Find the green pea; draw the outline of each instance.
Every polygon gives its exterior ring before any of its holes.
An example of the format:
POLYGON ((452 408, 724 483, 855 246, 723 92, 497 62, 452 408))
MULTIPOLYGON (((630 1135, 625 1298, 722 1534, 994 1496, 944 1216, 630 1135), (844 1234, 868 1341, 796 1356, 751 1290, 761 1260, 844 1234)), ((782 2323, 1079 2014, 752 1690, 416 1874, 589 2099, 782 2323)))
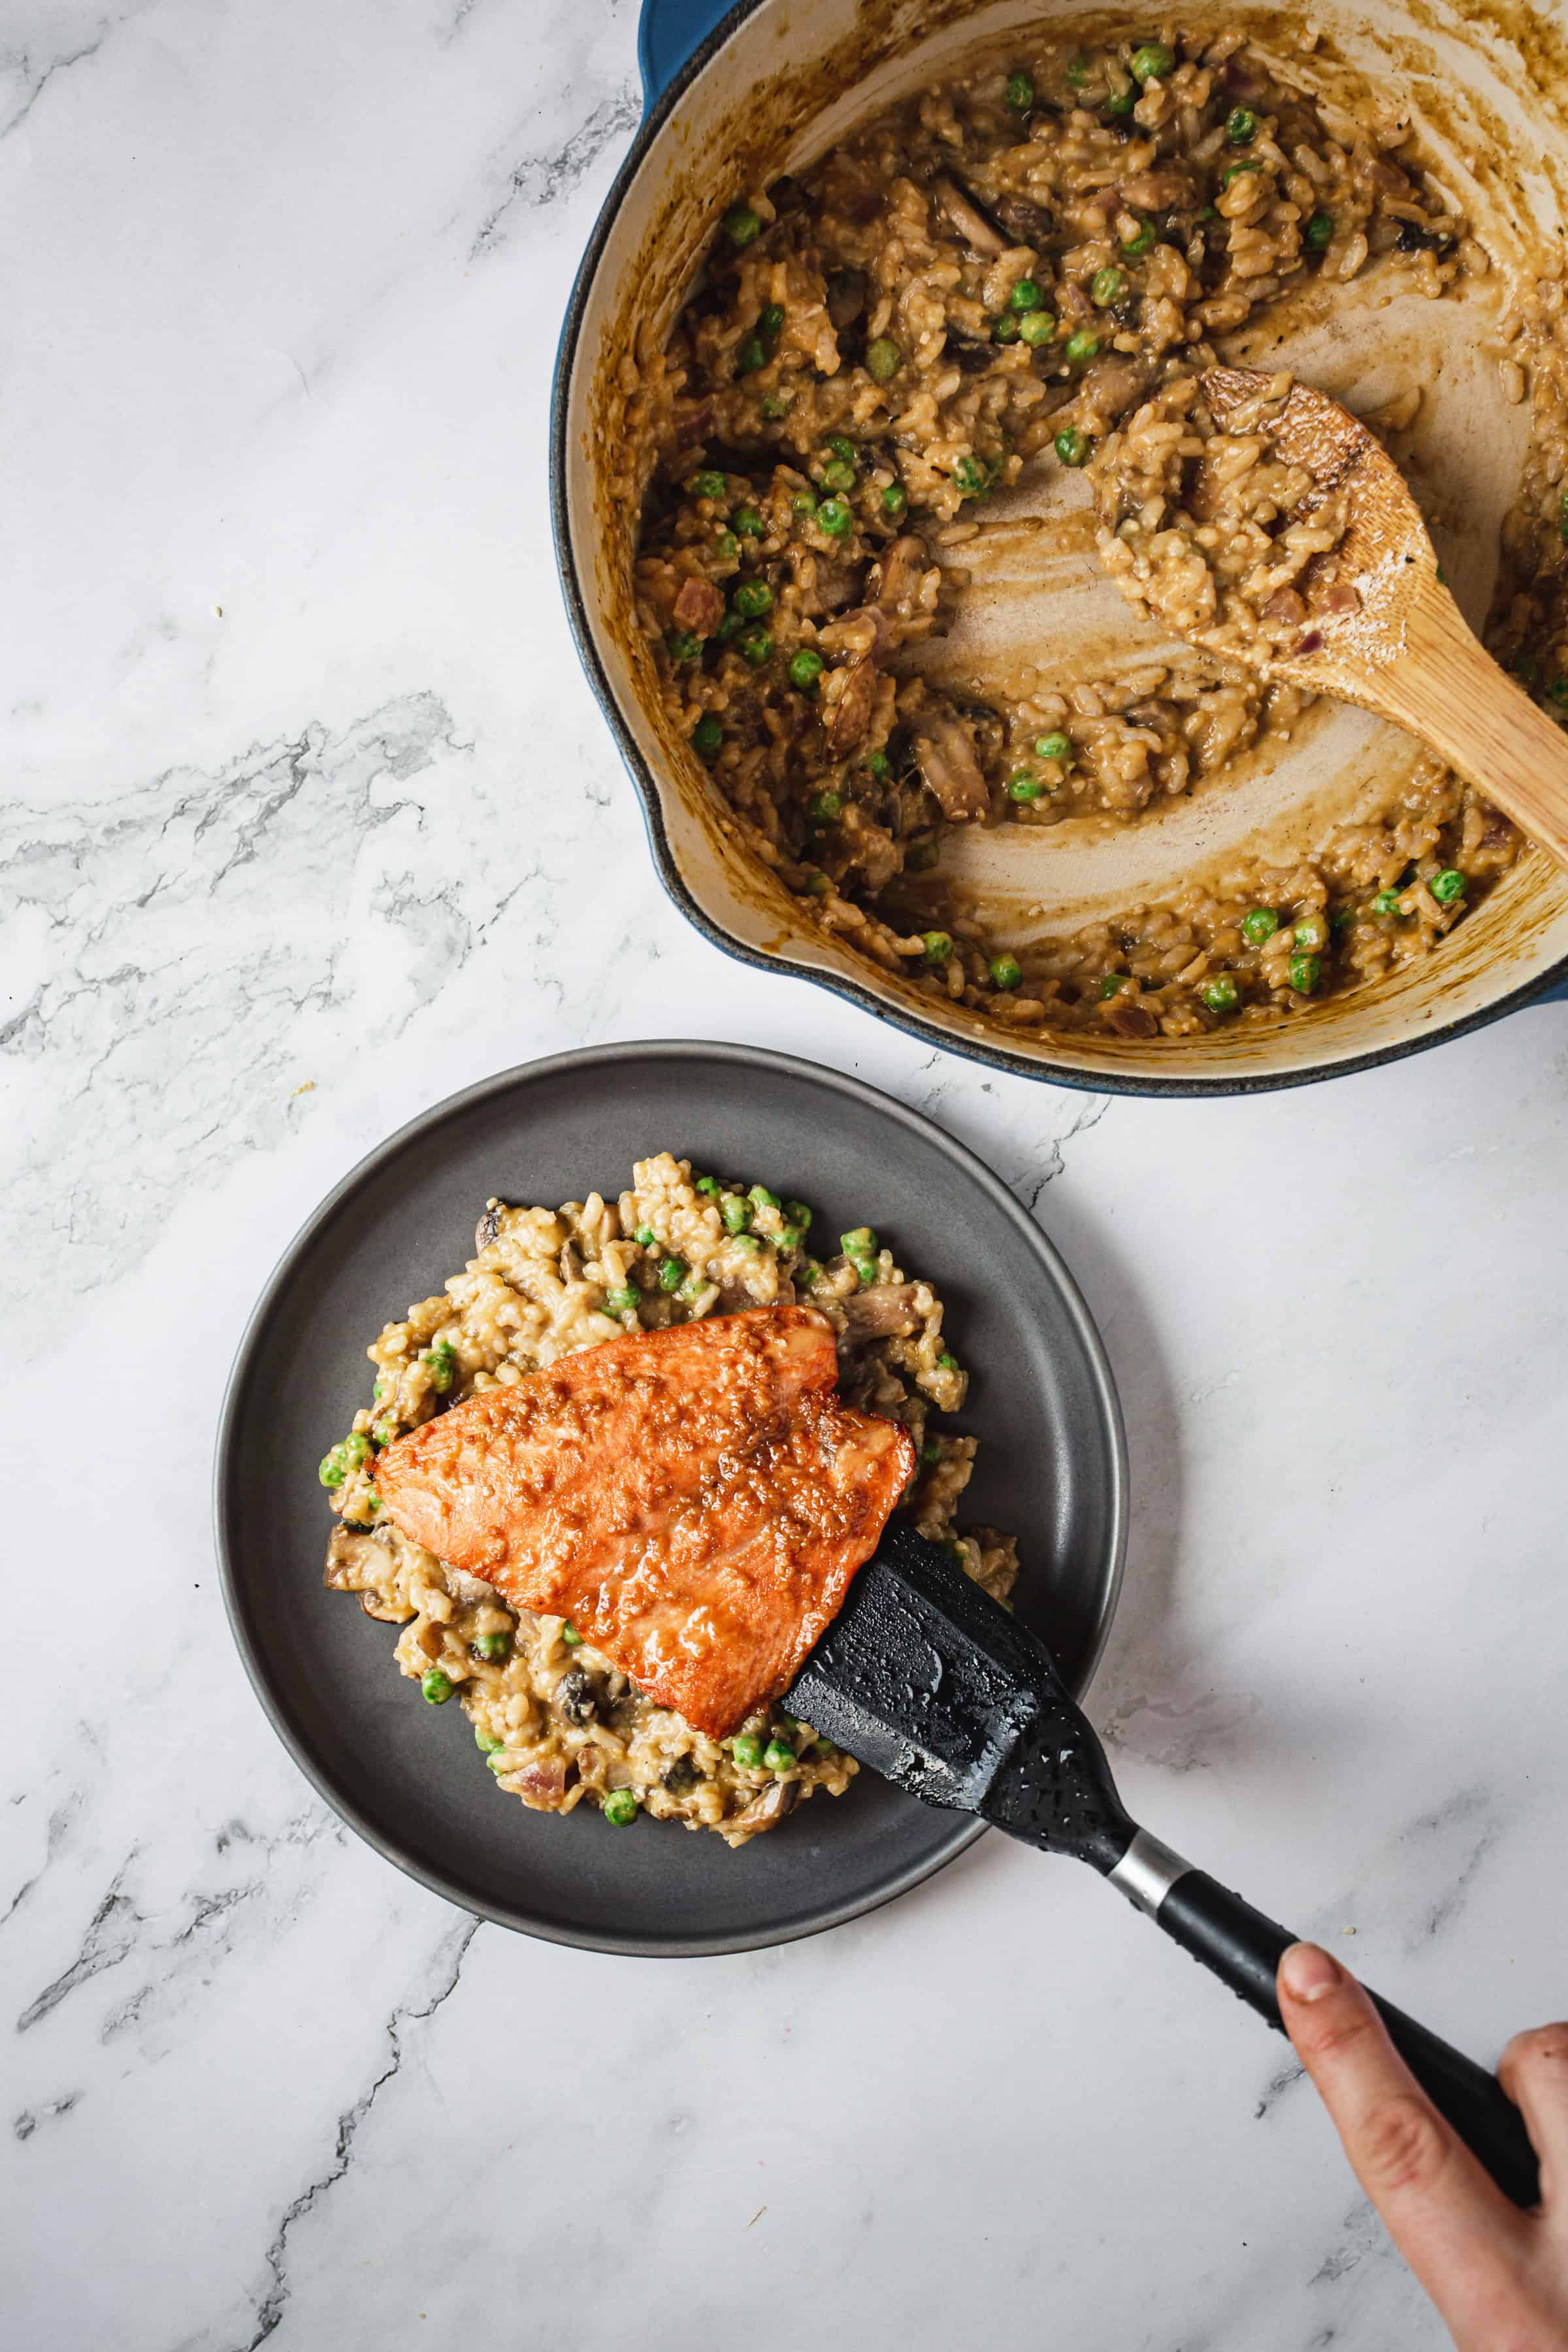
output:
POLYGON ((1255 907, 1245 916, 1240 926, 1245 939, 1253 945, 1260 945, 1273 936, 1279 927, 1279 918, 1273 908, 1255 907))
POLYGON ((742 375, 757 372, 768 363, 770 354, 766 345, 760 336, 752 335, 742 340, 736 352, 736 373, 742 375))
POLYGON ((739 1234, 749 1231, 752 1223, 752 1211, 751 1203, 737 1193, 729 1193, 724 1196, 721 1204, 721 1217, 726 1229, 731 1234, 739 1234))
POLYGON ((359 1466, 364 1462, 370 1452, 370 1442, 364 1432, 353 1432, 342 1443, 341 1453, 347 1467, 351 1470, 359 1466))
POLYGON ((734 1236, 734 1246, 744 1254, 752 1255, 759 1255, 763 1245, 760 1238, 753 1234, 748 1233, 734 1236))
POLYGON ((1009 297, 1009 304, 1012 310, 1020 314, 1036 311, 1044 305, 1044 294, 1037 282, 1028 278, 1022 278, 1014 285, 1009 297))
POLYGON ((1402 892, 1395 888, 1385 888, 1377 893, 1372 902, 1373 912, 1384 916, 1396 916, 1402 913, 1402 892))
POLYGON ((816 898, 824 897, 830 894, 833 886, 830 878, 826 873, 816 872, 809 875, 801 886, 802 894, 816 898))
POLYGON ((1467 887, 1467 877, 1459 869, 1445 869, 1431 878, 1427 886, 1431 895, 1440 904, 1450 904, 1463 896, 1467 887))
POLYGON ((479 1655, 487 1662, 501 1662, 507 1658, 511 1649, 512 1638, 510 1633, 502 1631, 483 1634, 477 1637, 473 1645, 479 1655))
POLYGON ((743 1769, 753 1769, 762 1767, 764 1753, 763 1743, 755 1734, 741 1733, 733 1737, 728 1743, 736 1764, 743 1769))
POLYGON ((1228 141, 1235 145, 1246 145, 1255 137, 1258 127, 1257 117, 1253 111, 1238 105, 1230 114, 1226 123, 1226 134, 1228 141))
POLYGON ((921 1445, 920 1457, 922 1463, 928 1465, 933 1465, 942 1458, 942 1449, 939 1443, 928 1439, 921 1445))
POLYGON ((487 1754, 487 1765, 497 1776, 510 1769, 509 1763, 503 1744, 487 1754))
POLYGON ((868 1288, 876 1286, 879 1271, 877 1260, 864 1255, 853 1255, 849 1261, 862 1287, 868 1288))
POLYGON ((817 501, 814 493, 806 489, 794 494, 791 500, 791 510, 795 515, 805 518, 814 517, 817 511, 817 501))
POLYGON ((1068 62, 1065 70, 1066 79, 1073 89, 1081 89, 1089 79, 1090 68, 1088 61, 1079 55, 1068 62))
POLYGON ((801 1245, 804 1239, 804 1234, 801 1228, 787 1222, 782 1226, 776 1238, 778 1249, 787 1252, 797 1250, 801 1245))
POLYGON ((757 320, 758 331, 770 342, 775 340, 784 323, 785 312, 782 306, 771 302, 763 308, 757 320))
POLYGON ((983 496, 990 487, 991 469, 986 461, 974 457, 964 457, 955 466, 952 478, 963 497, 983 496))
POLYGON ((319 1480, 322 1486, 331 1490, 336 1490, 345 1483, 347 1472, 341 1448, 334 1446, 321 1460, 319 1465, 319 1480))
POLYGON ((805 1259, 796 1266, 794 1279, 807 1289, 814 1287, 823 1276, 823 1268, 817 1261, 805 1259))
POLYGON ((658 1238, 652 1228, 646 1224, 636 1229, 635 1238, 638 1245, 646 1249, 658 1246, 658 1238))
POLYGON ((1229 165, 1223 175, 1223 186, 1227 189, 1237 177, 1245 174, 1259 173, 1263 167, 1258 159, 1244 159, 1229 165))
POLYGON ((1108 1001, 1133 984, 1131 975, 1121 973, 1112 972, 1102 975, 1098 992, 1101 1001, 1108 1001))
POLYGON ((1018 316, 1011 312, 1004 312, 992 322, 992 338, 999 343, 1009 344, 1019 340, 1021 332, 1021 321, 1018 316))
POLYGON ((1099 338, 1085 329, 1078 329, 1070 335, 1065 346, 1065 355, 1070 362, 1086 362, 1097 356, 1100 349, 1099 338))
POLYGON ((713 469, 700 470, 693 478, 689 488, 699 499, 716 500, 725 498, 728 492, 727 478, 722 472, 713 469))
POLYGON ((1136 48, 1129 61, 1129 70, 1141 85, 1152 80, 1163 80, 1170 74, 1175 62, 1173 51, 1161 43, 1146 43, 1136 48))
POLYGON ((734 530, 745 536, 752 537, 761 535, 764 527, 763 517, 757 509, 750 505, 742 505, 735 509, 731 520, 734 530))
POLYGON ((731 602, 735 609, 747 618, 757 618, 770 611, 774 602, 772 587, 762 579, 750 579, 738 583, 732 593, 731 602))
POLYGON ((748 1197, 755 1208, 780 1210, 782 1205, 779 1196, 763 1184, 755 1183, 749 1190, 748 1197))
POLYGON ((1124 119, 1132 113, 1136 99, 1131 91, 1115 91, 1108 95, 1103 101, 1102 111, 1114 119, 1124 119))
POLYGON ((903 356, 900 346, 889 337, 876 337, 868 343, 866 351, 867 370, 876 382, 884 383, 889 381, 901 367, 903 356))
POLYGON ((367 1486, 366 1494, 365 1507, 373 1516, 382 1508, 382 1499, 374 1485, 367 1486))
POLYGON ((1355 919, 1355 910, 1353 907, 1347 905, 1334 909, 1330 917, 1330 930, 1336 934, 1349 927, 1355 919))
MULTIPOLYGON (((826 824, 836 822, 842 814, 844 803, 841 794, 828 788, 815 795, 809 804, 808 814, 816 823, 826 824)), ((793 677, 795 666, 792 661, 791 673, 793 677)), ((816 668, 820 671, 821 664, 818 659, 816 668)))
POLYGON ((1291 988, 1300 993, 1310 993, 1318 985, 1321 971, 1321 958, 1312 954, 1303 954, 1291 957, 1289 967, 1289 978, 1291 988))
POLYGON ((701 650, 701 642, 693 632, 683 628, 668 632, 667 643, 671 658, 678 664, 689 663, 698 657, 701 650))
POLYGON ((763 226, 760 216, 748 205, 742 205, 734 207, 725 215, 722 224, 724 233, 738 249, 749 246, 759 235, 763 226))
POLYGON ((1043 347, 1053 340, 1057 330, 1056 316, 1047 310, 1037 310, 1025 315, 1017 323, 1016 331, 1023 341, 1033 350, 1043 347))
POLYGON ((1041 781, 1026 771, 1017 771, 1008 779, 1007 789, 1009 797, 1016 803, 1026 804, 1037 801, 1043 795, 1046 788, 1041 781))
POLYGON ((834 457, 823 467, 820 478, 824 487, 831 492, 845 492, 853 488, 857 478, 856 468, 850 461, 834 457))
POLYGON ((570 1620, 563 1620, 560 1637, 566 1647, 573 1648, 584 1645, 584 1638, 570 1620))
POLYGON ((433 1385, 438 1393, 445 1393, 450 1389, 457 1369, 457 1358, 453 1349, 447 1342, 440 1342, 425 1353, 421 1360, 431 1372, 433 1385))
POLYGON ((617 1317, 626 1312, 635 1310, 639 1303, 639 1292, 634 1285, 606 1289, 605 1297, 605 1310, 617 1317))
POLYGON ((394 1443, 397 1433, 397 1424, 394 1422, 378 1424, 372 1432, 376 1444, 381 1447, 384 1447, 394 1443))
POLYGON ((386 1388, 386 1382, 382 1379, 378 1377, 375 1381, 373 1387, 373 1402, 379 1402, 384 1395, 386 1388))
POLYGON ((1026 111, 1034 106, 1036 94, 1034 82, 1028 73, 1020 69, 1009 74, 1005 86, 1005 99, 1007 106, 1016 111, 1026 111))
POLYGON ((448 1675, 440 1667, 432 1667, 426 1672, 421 1680, 421 1691, 426 1702, 432 1705, 443 1705, 451 1697, 454 1686, 448 1675))
POLYGON ((1197 218, 1200 223, 1212 221, 1217 217, 1216 208, 1211 203, 1204 206, 1197 215, 1197 218))
POLYGON ((937 1360, 937 1368, 951 1372, 957 1372, 960 1369, 958 1360, 949 1351, 939 1354, 937 1360))
POLYGON ((829 537, 837 539, 846 536, 854 528, 854 514, 848 505, 841 498, 830 497, 822 501, 816 511, 816 519, 820 529, 829 537))
POLYGON ((814 688, 825 667, 824 658, 812 648, 801 648, 792 656, 788 665, 788 674, 791 683, 800 691, 809 691, 814 688))
POLYGON ((748 664, 754 667, 759 667, 765 664, 772 656, 773 641, 771 633, 758 622, 742 631, 735 639, 737 649, 748 664))
POLYGON ((723 1189, 716 1179, 710 1176, 705 1175, 694 1179, 694 1189, 699 1192, 711 1198, 717 1199, 723 1189))
POLYGON ((679 1256, 668 1255, 661 1260, 658 1275, 658 1287, 666 1293, 671 1294, 679 1289, 689 1272, 687 1263, 679 1256))
POLYGON ((1150 251, 1155 243, 1156 232, 1153 223, 1144 220, 1131 236, 1124 236, 1121 240, 1123 252, 1133 257, 1139 257, 1150 251))
POLYGON ((476 1727, 474 1735, 477 1747, 489 1757, 500 1754, 504 1749, 505 1742, 479 1727, 476 1727))
POLYGON ((1558 706, 1568 705, 1568 677, 1560 677, 1552 683, 1546 690, 1548 699, 1558 706))
POLYGON ((1324 916, 1315 912, 1308 912, 1295 920, 1292 943, 1296 950, 1303 951, 1318 951, 1327 943, 1328 927, 1324 916))
POLYGON ((780 420, 787 415, 793 403, 775 394, 768 394, 763 397, 760 404, 763 417, 773 421, 780 420))
POLYGON ((849 463, 856 462, 858 456, 857 445, 847 435, 834 434, 826 436, 823 446, 831 455, 849 463))
POLYGON ((720 560, 726 562, 737 560, 739 555, 739 543, 733 532, 727 530, 717 534, 714 542, 714 552, 720 560))
POLYGON ((719 642, 729 642, 736 635, 743 625, 742 616, 731 610, 724 614, 714 634, 719 642))
POLYGON ((942 929, 932 929, 924 933, 923 961, 935 967, 944 966, 951 959, 953 951, 953 942, 950 934, 942 929))
POLYGON ((889 772, 889 764, 885 754, 879 751, 874 751, 866 756, 864 764, 868 773, 879 782, 885 779, 889 772))
POLYGON ((994 988, 1002 992, 1011 992, 1018 987, 1023 978, 1022 969, 1016 957, 1009 953, 1005 953, 990 960, 988 968, 991 980, 994 988))
POLYGON ((880 497, 883 511, 890 520, 899 520, 906 513, 908 505, 908 494, 901 483, 894 482, 885 487, 880 497))
POLYGON ((694 1305, 709 1286, 706 1275, 695 1269, 689 1273, 679 1286, 676 1295, 684 1304, 694 1305))
POLYGON ((1313 214, 1307 222, 1303 233, 1304 241, 1310 249, 1322 251, 1331 241, 1335 226, 1333 215, 1326 211, 1320 211, 1313 214))
POLYGON ((858 1255, 874 1258, 878 1250, 878 1241, 874 1230, 866 1225, 840 1234, 840 1244, 846 1255, 852 1257, 858 1255))
POLYGON ((1227 973, 1222 973, 1208 981, 1202 986, 1199 992, 1205 1004, 1215 1013, 1224 1014, 1235 1012, 1239 1004, 1239 992, 1236 981, 1227 973))
POLYGON ((618 1789, 609 1792, 604 1799, 601 1810, 605 1822, 615 1826, 626 1826, 635 1822, 640 1809, 637 1798, 630 1789, 618 1789))
POLYGON ((1059 761, 1069 760, 1072 754, 1071 740, 1064 732, 1053 731, 1037 740, 1034 747, 1037 757, 1059 761))
POLYGON ((808 1230, 813 1222, 813 1212, 809 1205, 800 1200, 791 1200, 783 1203, 784 1213, 792 1224, 798 1226, 803 1232, 808 1230))
POLYGON ((714 713, 709 712, 704 714, 698 721, 689 739, 693 747, 701 757, 710 758, 721 748, 723 740, 723 730, 721 723, 714 713))
POLYGON ((1119 300, 1127 291, 1128 280, 1124 272, 1113 267, 1107 267, 1096 272, 1090 282, 1090 299, 1098 307, 1106 307, 1119 300))
POLYGON ((776 1738, 770 1740, 763 1751, 763 1761, 765 1767, 775 1773, 783 1773, 794 1769, 797 1761, 795 1749, 788 1742, 776 1738))
POLYGON ((1072 468, 1079 468, 1087 461, 1089 446, 1088 436, 1077 426, 1068 426, 1056 434, 1054 445, 1057 456, 1063 464, 1072 468))

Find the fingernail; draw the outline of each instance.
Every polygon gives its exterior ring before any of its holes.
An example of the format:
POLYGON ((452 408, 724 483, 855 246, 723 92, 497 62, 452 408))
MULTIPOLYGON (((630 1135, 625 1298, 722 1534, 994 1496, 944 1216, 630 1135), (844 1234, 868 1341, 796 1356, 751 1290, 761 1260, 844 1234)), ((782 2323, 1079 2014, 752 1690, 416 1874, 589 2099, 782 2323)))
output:
POLYGON ((1315 2002, 1335 1989, 1343 1979, 1343 1970, 1327 1952, 1310 1943, 1300 1943, 1290 1948, 1282 1957, 1279 1966, 1279 1978, 1291 1998, 1303 2003, 1315 2002))

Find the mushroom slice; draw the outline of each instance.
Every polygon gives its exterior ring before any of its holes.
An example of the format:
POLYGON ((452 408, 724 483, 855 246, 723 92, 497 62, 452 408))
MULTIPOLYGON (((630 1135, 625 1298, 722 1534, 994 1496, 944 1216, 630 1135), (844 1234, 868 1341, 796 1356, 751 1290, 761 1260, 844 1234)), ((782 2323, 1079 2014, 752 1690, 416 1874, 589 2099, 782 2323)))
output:
POLYGON ((987 257, 995 257, 1008 250, 1008 237, 973 194, 950 174, 940 174, 932 184, 932 194, 952 225, 975 253, 987 257))
POLYGON ((874 655, 865 655, 853 662, 840 674, 844 682, 834 704, 827 732, 827 746, 830 757, 837 760, 848 756, 865 739, 873 711, 880 673, 874 655))
POLYGON ((920 1318, 914 1304, 915 1286, 908 1283, 878 1285, 843 1300, 847 1341, 853 1348, 883 1337, 910 1335, 918 1327, 920 1318))
POLYGON ((922 579, 931 563, 925 542, 916 535, 907 533, 893 541, 883 557, 875 604, 889 617, 907 618, 913 616, 922 579))
POLYGON ((725 1825, 729 1831, 751 1833, 767 1829, 793 1811, 799 1799, 801 1783, 794 1779, 776 1780, 730 1822, 725 1825))
POLYGON ((975 819, 988 813, 989 793, 968 730, 958 718, 927 708, 909 720, 909 733, 921 773, 948 819, 956 822, 975 819))

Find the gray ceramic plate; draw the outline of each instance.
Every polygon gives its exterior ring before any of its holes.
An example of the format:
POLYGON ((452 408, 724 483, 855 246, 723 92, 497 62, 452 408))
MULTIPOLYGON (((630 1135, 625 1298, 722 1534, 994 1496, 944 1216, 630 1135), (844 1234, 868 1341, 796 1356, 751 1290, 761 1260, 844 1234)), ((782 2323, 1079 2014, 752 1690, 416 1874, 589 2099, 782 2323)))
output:
POLYGON ((616 1830, 586 1806, 563 1818, 530 1812, 495 1790, 459 1709, 424 1706, 391 1657, 396 1634, 321 1582, 330 1520, 315 1465, 366 1393, 368 1339, 466 1262, 486 1198, 552 1203, 622 1188, 634 1160, 663 1147, 723 1174, 750 1173, 813 1203, 828 1234, 868 1221, 948 1301, 947 1332, 973 1375, 964 1423, 984 1440, 963 1516, 1018 1531, 1024 1565, 1016 1605, 1052 1642, 1074 1692, 1086 1687, 1115 1606, 1124 1540, 1126 1471, 1120 1407, 1096 1329, 1058 1255, 994 1176, 931 1123, 858 1081, 795 1060, 726 1045, 651 1042, 557 1056, 496 1077, 435 1108, 374 1151, 317 1211, 277 1269, 242 1340, 223 1414, 215 1474, 217 1542, 231 1622, 249 1675, 276 1728, 320 1793, 384 1856, 455 1903, 499 1923, 568 1944, 645 1956, 711 1954, 785 1941, 844 1921, 912 1886, 980 1833, 977 1822, 925 1808, 866 1773, 840 1801, 816 1798, 776 1831, 733 1853, 718 1837, 646 1821, 616 1830))

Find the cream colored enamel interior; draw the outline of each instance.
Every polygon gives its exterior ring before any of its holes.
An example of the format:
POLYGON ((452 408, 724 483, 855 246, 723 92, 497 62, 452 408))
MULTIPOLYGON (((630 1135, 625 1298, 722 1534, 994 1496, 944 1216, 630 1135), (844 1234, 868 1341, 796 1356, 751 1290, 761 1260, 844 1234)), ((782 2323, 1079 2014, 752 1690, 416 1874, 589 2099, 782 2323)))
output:
MULTIPOLYGON (((889 1004, 1050 1068, 1216 1081, 1330 1064, 1403 1042, 1496 1003, 1568 955, 1568 879, 1534 855, 1521 862, 1434 957, 1277 1028, 1187 1041, 1173 1054, 1100 1038, 1005 1032, 959 1007, 942 1013, 812 927, 742 849, 687 746, 668 738, 630 619, 628 583, 636 513, 600 489, 634 353, 660 349, 724 196, 802 163, 891 99, 1031 26, 1103 22, 1103 9, 828 5, 763 6, 700 78, 653 147, 618 217, 589 303, 573 391, 569 520, 595 643, 618 704, 658 782, 670 849, 688 888, 713 922, 745 946, 848 979, 889 1004)), ((1519 271, 1552 245, 1568 213, 1568 52, 1558 21, 1521 10, 1415 3, 1405 10, 1317 10, 1344 63, 1300 57, 1270 32, 1293 20, 1253 14, 1254 38, 1331 107, 1361 74, 1405 95, 1438 168, 1500 266, 1461 301, 1394 295, 1376 271, 1327 300, 1315 285, 1224 346, 1237 364, 1288 366, 1357 410, 1373 408, 1416 377, 1427 389, 1414 427, 1394 448, 1428 513, 1448 580, 1472 623, 1483 615, 1492 587, 1500 521, 1518 480, 1527 412, 1504 401, 1494 328, 1519 271)), ((1011 826, 949 836, 943 869, 1001 939, 1017 943, 1079 926, 1222 864, 1244 845, 1270 856, 1305 848, 1411 764, 1410 740, 1346 707, 1319 706, 1292 740, 1131 828, 1083 817, 1042 831, 1011 826)), ((981 698, 1037 669, 1056 681, 1106 672, 1109 647, 1161 646, 1159 632, 1131 615, 1094 560, 1083 480, 1058 472, 994 504, 980 535, 955 552, 971 577, 955 629, 905 657, 981 698)))

